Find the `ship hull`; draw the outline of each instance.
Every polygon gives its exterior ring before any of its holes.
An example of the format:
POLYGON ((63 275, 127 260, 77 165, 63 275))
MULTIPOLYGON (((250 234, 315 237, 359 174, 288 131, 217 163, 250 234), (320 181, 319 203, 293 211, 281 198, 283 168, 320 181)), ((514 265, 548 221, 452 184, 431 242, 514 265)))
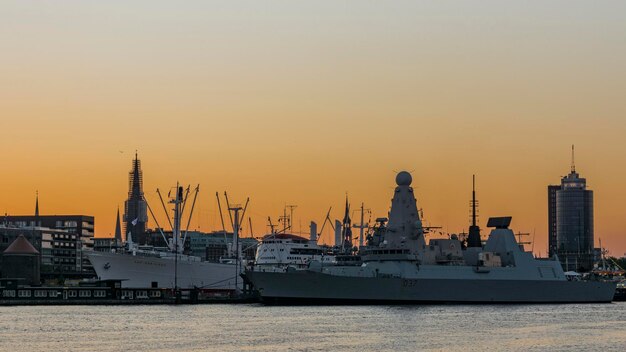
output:
POLYGON ((88 256, 100 280, 122 280, 122 287, 147 287, 172 288, 176 286, 180 288, 192 288, 196 287, 205 289, 234 290, 242 287, 242 280, 239 276, 241 267, 230 264, 179 260, 176 265, 175 260, 153 257, 135 256, 128 254, 100 252, 90 252, 88 256), (177 274, 175 280, 175 270, 177 274))
POLYGON ((393 303, 397 304, 418 303, 585 303, 612 302, 615 290, 615 283, 574 281, 522 280, 420 279, 337 276, 318 272, 304 270, 284 273, 262 272, 246 272, 245 276, 254 286, 266 304, 296 303, 305 304, 382 304, 393 303))

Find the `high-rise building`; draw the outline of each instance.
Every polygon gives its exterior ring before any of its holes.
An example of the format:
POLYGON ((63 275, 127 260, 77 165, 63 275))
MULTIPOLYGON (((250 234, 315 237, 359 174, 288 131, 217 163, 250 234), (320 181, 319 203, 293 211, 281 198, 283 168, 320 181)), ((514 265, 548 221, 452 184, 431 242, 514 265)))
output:
POLYGON ((586 179, 581 177, 576 171, 574 161, 574 150, 572 146, 572 163, 570 173, 561 179, 561 184, 548 186, 549 251, 550 255, 557 254, 565 271, 587 271, 593 268, 594 254, 593 195, 593 191, 587 189, 586 179))
POLYGON ((141 168, 141 163, 136 153, 129 175, 129 189, 128 198, 125 202, 124 221, 124 233, 127 239, 129 233, 134 241, 141 243, 139 240, 144 236, 148 219, 147 214, 147 204, 144 197, 143 188, 143 180, 141 168))
POLYGON ((549 257, 553 257, 557 252, 557 213, 556 215, 557 204, 556 200, 557 195, 557 191, 561 190, 561 185, 549 185, 548 188, 548 251, 549 257))

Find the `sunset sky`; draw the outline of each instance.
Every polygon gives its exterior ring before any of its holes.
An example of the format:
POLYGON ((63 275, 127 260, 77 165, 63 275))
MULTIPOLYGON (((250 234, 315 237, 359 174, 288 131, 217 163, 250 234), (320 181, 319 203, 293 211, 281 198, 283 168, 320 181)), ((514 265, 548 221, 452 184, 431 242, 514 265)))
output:
MULTIPOLYGON (((333 206, 332 218, 341 218, 346 191, 355 210, 363 201, 374 218, 387 215, 397 170, 411 170, 419 208, 423 208, 426 222, 452 234, 467 229, 472 174, 476 174, 482 227, 489 216, 512 215, 514 230, 534 234, 534 253, 547 254, 547 184, 556 184, 570 169, 570 145, 576 144, 576 167, 595 194, 595 237, 617 257, 626 254, 626 49, 626 2, 552 1, 356 1, 106 1, 0 2, 0 137, 2 180, 0 184, 0 211, 12 214, 32 214, 37 189, 42 214, 83 214, 96 216, 96 237, 113 234, 117 207, 122 207, 128 191, 128 173, 136 149, 142 161, 147 201, 157 210, 156 188, 166 189, 177 182, 201 185, 194 227, 207 231, 220 229, 214 192, 228 191, 231 201, 242 203, 250 196, 250 211, 256 237, 267 231, 267 216, 276 221, 285 204, 295 204, 295 228, 307 232, 310 219, 321 224, 329 206, 333 206)), ((328 230, 322 240, 331 241, 328 230)))

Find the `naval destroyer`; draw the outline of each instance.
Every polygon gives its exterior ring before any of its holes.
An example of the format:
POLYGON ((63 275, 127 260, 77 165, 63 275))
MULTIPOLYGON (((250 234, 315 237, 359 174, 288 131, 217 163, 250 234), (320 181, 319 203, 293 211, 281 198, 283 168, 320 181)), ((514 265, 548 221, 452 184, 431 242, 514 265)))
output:
POLYGON ((455 235, 445 239, 433 239, 426 243, 425 236, 412 186, 412 176, 404 171, 398 174, 388 219, 380 219, 379 225, 368 238, 368 244, 360 249, 361 265, 325 265, 317 261, 311 261, 306 269, 288 267, 280 271, 266 271, 253 268, 245 271, 244 277, 253 284, 265 303, 408 303, 412 302, 487 303, 558 303, 611 302, 616 288, 615 283, 595 281, 570 281, 565 275, 557 257, 546 259, 537 259, 517 242, 510 226, 511 217, 491 218, 486 226, 493 228, 486 242, 482 244, 478 227, 473 222, 467 242, 462 242, 455 235))

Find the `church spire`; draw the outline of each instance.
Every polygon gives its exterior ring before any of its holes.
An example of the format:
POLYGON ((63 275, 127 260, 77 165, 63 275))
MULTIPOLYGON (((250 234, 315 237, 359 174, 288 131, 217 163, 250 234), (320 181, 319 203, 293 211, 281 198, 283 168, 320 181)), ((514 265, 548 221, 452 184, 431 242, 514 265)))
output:
MULTIPOLYGON (((141 162, 136 151, 134 160, 132 162, 132 167, 129 173, 129 187, 128 198, 125 202, 124 214, 123 218, 124 224, 124 234, 132 233, 132 238, 137 242, 141 243, 143 237, 145 233, 146 225, 148 220, 147 213, 147 203, 145 202, 143 190, 143 180, 141 166, 141 162)), ((128 237, 126 239, 128 242, 128 237)))
POLYGON ((36 192, 36 198, 35 213, 35 217, 39 217, 39 211, 38 194, 38 189, 36 192))
POLYGON ((135 158, 133 161, 132 169, 129 175, 129 198, 139 199, 143 199, 143 183, 141 167, 141 164, 136 151, 135 158))
POLYGON ((350 213, 350 207, 348 199, 348 195, 346 194, 345 212, 344 215, 342 227, 342 239, 343 249, 348 252, 352 250, 352 235, 350 213))
POLYGON ((120 214, 119 207, 118 205, 116 221, 115 234, 115 241, 117 246, 121 245, 122 241, 121 233, 121 229, 120 214))

